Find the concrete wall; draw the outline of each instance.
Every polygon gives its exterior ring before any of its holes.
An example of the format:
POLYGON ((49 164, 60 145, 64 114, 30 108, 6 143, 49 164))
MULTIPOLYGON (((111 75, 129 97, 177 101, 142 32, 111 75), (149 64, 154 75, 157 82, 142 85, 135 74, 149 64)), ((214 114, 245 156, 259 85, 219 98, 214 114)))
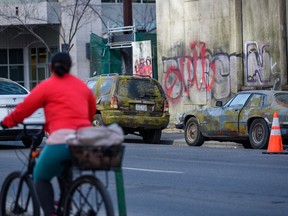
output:
POLYGON ((23 24, 28 25, 35 25, 56 24, 60 24, 60 20, 58 18, 60 14, 61 5, 57 2, 37 2, 33 1, 27 2, 12 2, 7 0, 5 1, 0 1, 0 21, 1 25, 5 26, 12 25, 19 25, 23 24))
POLYGON ((245 0, 243 3, 243 40, 245 51, 245 59, 246 73, 244 73, 245 85, 253 86, 256 84, 264 85, 273 84, 276 77, 280 77, 282 86, 287 84, 286 43, 286 18, 285 1, 279 0, 274 1, 268 0, 245 0), (257 55, 260 57, 257 65, 257 55), (254 73, 258 68, 259 74, 254 73), (256 52, 252 51, 256 49, 256 52))
POLYGON ((286 45, 287 41, 286 34, 286 0, 189 0, 181 0, 177 1, 171 0, 156 0, 158 55, 158 66, 159 78, 169 99, 171 118, 171 123, 176 122, 176 115, 188 109, 196 109, 203 106, 214 106, 216 100, 226 101, 237 92, 249 88, 271 88, 276 78, 280 78, 281 84, 276 87, 280 88, 287 84, 286 45))

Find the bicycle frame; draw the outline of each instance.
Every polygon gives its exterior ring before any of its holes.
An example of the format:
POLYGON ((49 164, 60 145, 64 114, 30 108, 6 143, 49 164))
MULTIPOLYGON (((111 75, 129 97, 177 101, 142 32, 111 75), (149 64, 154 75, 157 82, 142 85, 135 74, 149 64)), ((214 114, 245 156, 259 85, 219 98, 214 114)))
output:
MULTIPOLYGON (((22 189, 23 183, 26 177, 31 177, 32 179, 33 170, 35 165, 36 159, 40 153, 40 151, 35 152, 37 148, 34 144, 34 142, 42 132, 43 130, 44 125, 42 124, 34 124, 32 125, 42 126, 42 129, 37 132, 38 133, 32 134, 33 135, 27 133, 27 124, 24 124, 24 132, 25 136, 31 136, 32 140, 32 144, 30 147, 29 155, 28 158, 27 169, 22 173, 16 195, 16 202, 18 206, 18 202, 20 195, 22 189)), ((27 199, 25 207, 25 211, 26 211, 28 207, 29 201, 31 199, 31 195, 29 192, 27 199)))
MULTIPOLYGON (((40 151, 37 151, 37 146, 34 145, 34 141, 31 143, 27 164, 24 171, 20 173, 19 180, 16 192, 14 207, 12 212, 16 214, 21 214, 27 211, 30 203, 31 199, 35 200, 35 188, 29 188, 30 190, 27 195, 27 199, 22 200, 22 207, 20 203, 21 192, 26 181, 28 180, 30 182, 32 177, 36 159, 40 153, 40 151), (33 192, 30 191, 33 190, 33 192)), ((63 215, 65 206, 66 205, 65 201, 69 195, 69 199, 73 200, 70 190, 74 182, 78 179, 82 180, 81 176, 88 178, 93 178, 98 181, 102 182, 96 175, 98 172, 98 170, 91 170, 92 173, 83 176, 81 172, 78 178, 73 178, 75 172, 73 168, 76 167, 70 162, 64 165, 70 170, 72 175, 70 180, 70 174, 69 177, 69 185, 61 184, 60 180, 62 178, 58 176, 58 180, 60 188, 60 197, 58 205, 56 209, 58 215, 63 215)), ((114 171, 116 183, 117 198, 118 204, 118 210, 119 216, 127 216, 126 210, 125 195, 122 168, 116 168, 110 170, 114 171)), ((86 201, 85 205, 91 206, 91 210, 94 203, 90 203, 89 198, 89 193, 84 192, 80 189, 79 192, 77 186, 75 189, 82 199, 86 201)), ((33 141, 37 139, 37 134, 41 135, 41 130, 37 130, 35 134, 25 134, 26 136, 30 136, 33 141)), ((102 187, 107 188, 109 184, 108 174, 108 170, 105 170, 106 178, 106 185, 100 184, 102 187)), ((65 176, 62 179, 62 183, 67 183, 65 176)), ((24 133, 27 128, 24 123, 24 133)), ((100 203, 104 202, 102 199, 100 203)), ((37 207, 40 206, 38 203, 37 207)))

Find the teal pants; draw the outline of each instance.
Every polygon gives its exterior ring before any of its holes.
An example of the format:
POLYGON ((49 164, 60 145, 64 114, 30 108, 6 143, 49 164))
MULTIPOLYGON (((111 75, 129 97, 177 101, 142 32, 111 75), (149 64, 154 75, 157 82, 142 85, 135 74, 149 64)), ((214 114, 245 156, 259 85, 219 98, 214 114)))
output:
MULTIPOLYGON (((67 144, 56 144, 54 145, 45 145, 36 163, 33 174, 37 196, 41 206, 44 212, 45 216, 49 216, 53 215, 55 211, 54 206, 54 192, 53 187, 50 181, 53 177, 61 175, 70 181, 69 176, 63 176, 63 172, 65 169, 65 163, 62 162, 71 160, 71 155, 70 150, 67 144)), ((62 185, 60 185, 60 188, 65 187, 62 185)), ((62 188, 61 191, 62 193, 62 188)))
POLYGON ((57 176, 64 170, 64 166, 63 162, 70 160, 71 160, 71 155, 69 147, 67 144, 56 144, 52 145, 45 145, 37 161, 33 174, 34 182, 36 182, 40 179, 41 180, 48 180, 50 181, 53 177, 57 176))

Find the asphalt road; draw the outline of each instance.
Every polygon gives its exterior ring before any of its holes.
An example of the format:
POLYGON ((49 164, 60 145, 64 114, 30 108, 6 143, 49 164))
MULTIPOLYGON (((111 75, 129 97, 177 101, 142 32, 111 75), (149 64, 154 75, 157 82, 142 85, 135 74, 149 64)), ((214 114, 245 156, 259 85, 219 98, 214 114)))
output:
MULTIPOLYGON (((123 163, 123 172, 125 187, 127 214, 131 216, 189 216, 193 215, 202 216, 239 216, 286 216, 288 211, 288 155, 263 154, 265 150, 244 149, 241 145, 234 143, 228 145, 221 143, 213 143, 206 144, 199 148, 187 146, 183 141, 183 134, 164 130, 161 144, 154 145, 150 144, 143 144, 142 138, 132 135, 126 136, 125 143, 126 148, 123 163)), ((11 170, 20 169, 27 150, 21 146, 21 142, 15 147, 11 145, 14 143, 0 142, 0 184, 11 170)), ((109 191, 114 202, 115 211, 117 208, 116 191, 114 174, 109 172, 109 191)), ((103 179, 103 173, 99 172, 98 177, 103 179)))
MULTIPOLYGON (((154 145, 126 143, 126 152, 123 167, 128 215, 137 216, 192 216, 190 215, 205 216, 209 215, 218 216, 244 216, 266 216, 287 215, 288 209, 288 155, 271 155, 263 154, 263 150, 258 150, 238 148, 193 148, 186 146, 164 145, 154 145)), ((116 194, 112 189, 111 194, 116 194)))

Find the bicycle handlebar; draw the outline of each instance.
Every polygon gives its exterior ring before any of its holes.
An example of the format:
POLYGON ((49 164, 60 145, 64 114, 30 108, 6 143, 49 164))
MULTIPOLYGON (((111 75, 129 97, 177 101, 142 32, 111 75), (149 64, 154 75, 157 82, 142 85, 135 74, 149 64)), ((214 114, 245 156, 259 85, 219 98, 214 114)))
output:
POLYGON ((44 130, 44 125, 46 124, 42 123, 22 123, 22 124, 24 127, 24 135, 31 138, 31 139, 35 139, 35 140, 37 139, 43 134, 44 130))

